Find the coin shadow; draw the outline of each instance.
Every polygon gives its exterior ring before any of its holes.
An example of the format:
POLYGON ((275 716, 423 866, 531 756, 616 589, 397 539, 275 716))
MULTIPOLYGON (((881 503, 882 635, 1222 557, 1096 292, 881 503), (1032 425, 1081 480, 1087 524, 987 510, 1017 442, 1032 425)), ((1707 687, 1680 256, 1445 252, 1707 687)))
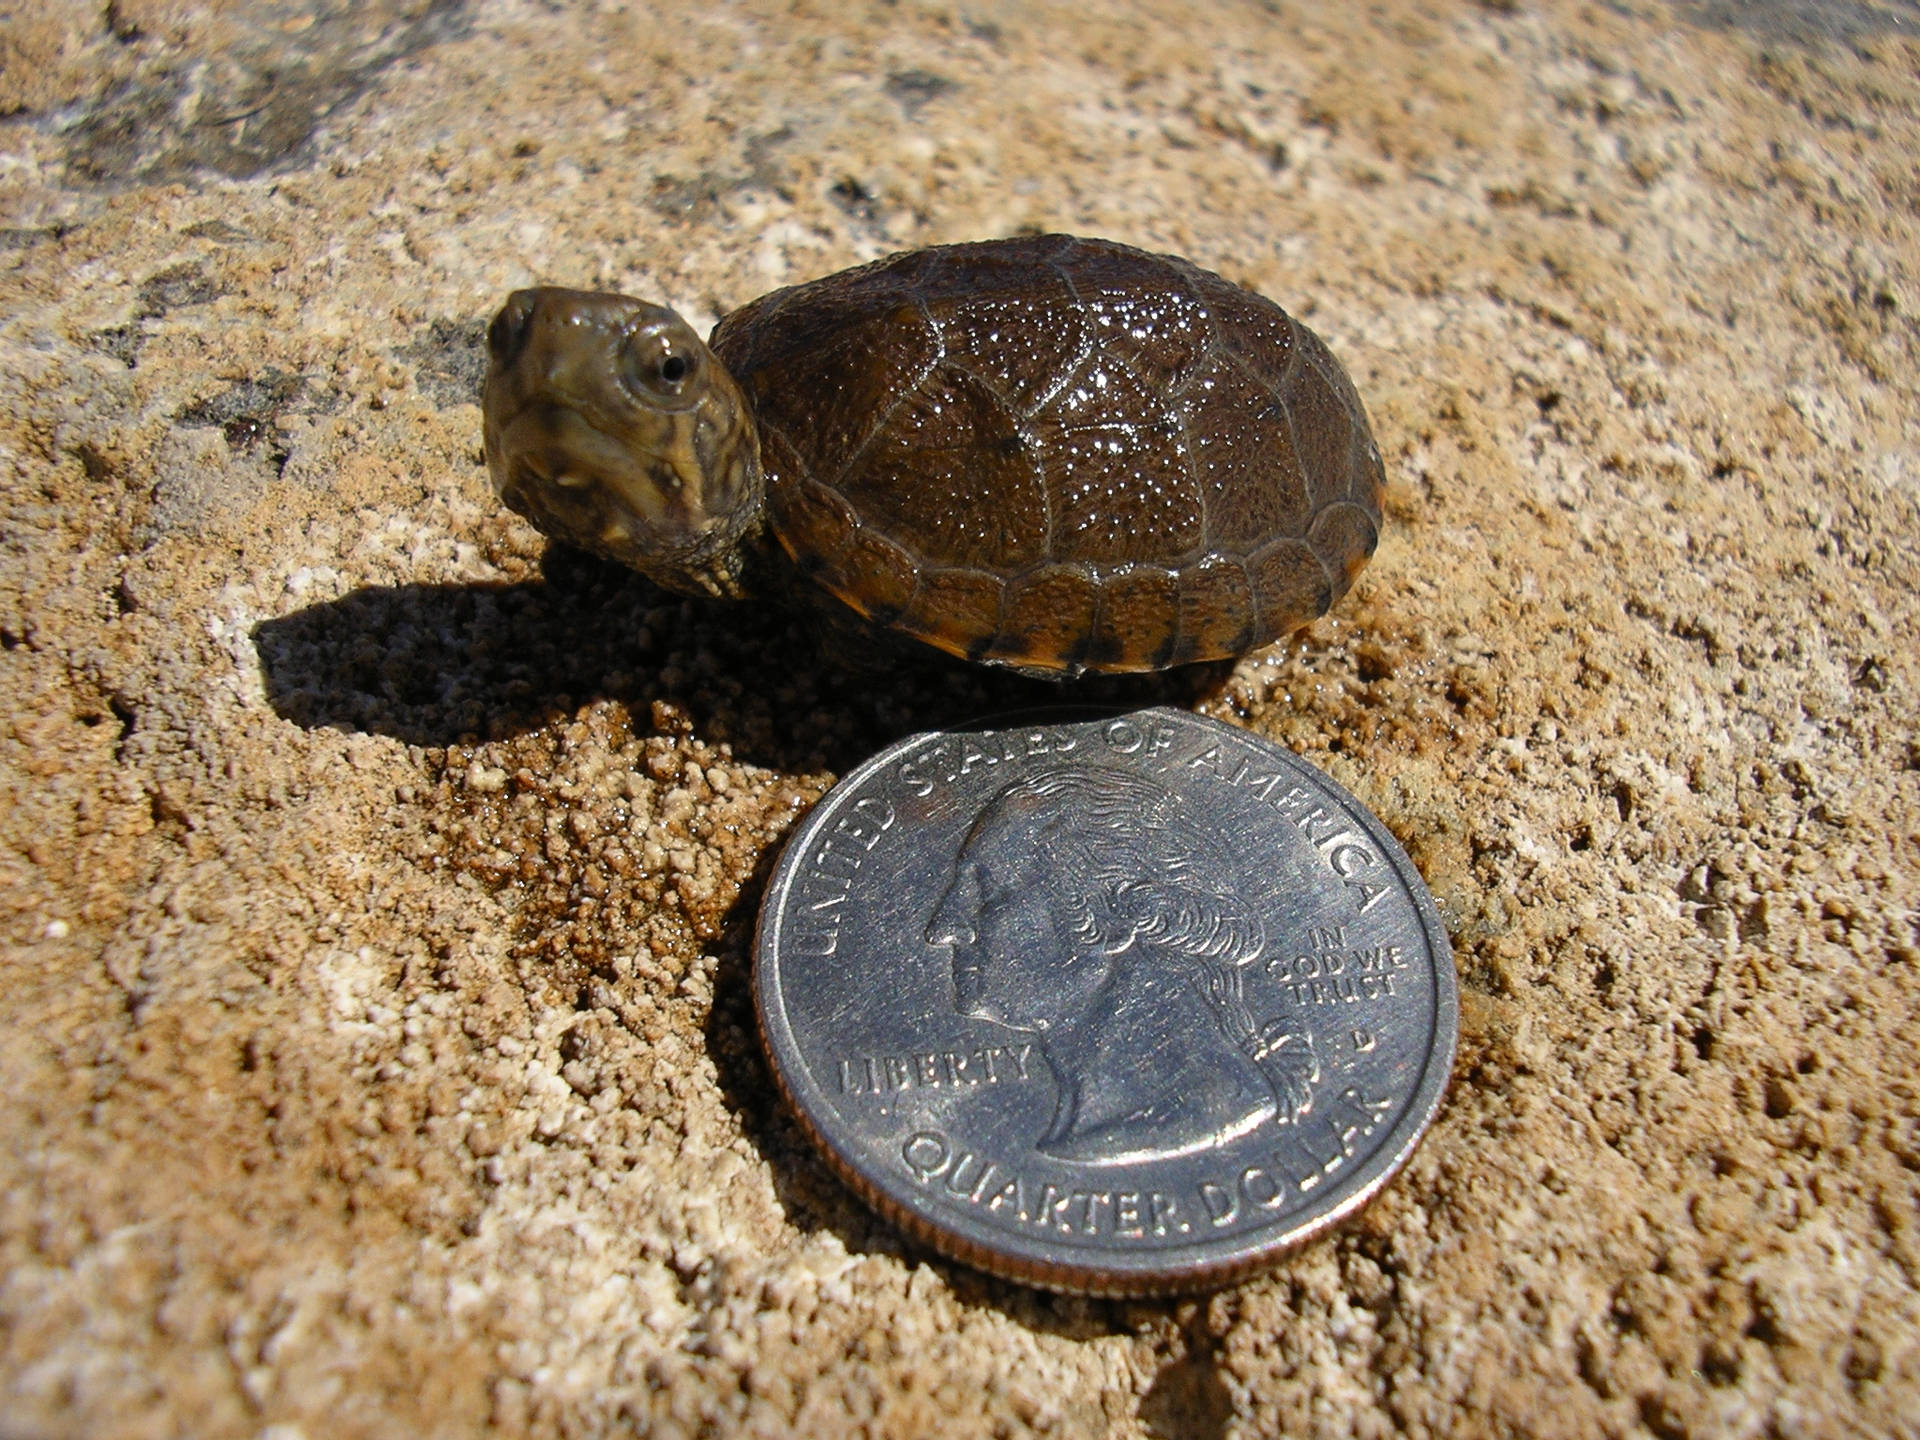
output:
POLYGON ((823 639, 812 615, 779 605, 710 601, 672 595, 631 571, 557 544, 543 554, 537 577, 522 581, 368 586, 256 624, 251 633, 267 702, 277 715, 303 728, 386 735, 425 748, 501 740, 568 721, 581 704, 618 701, 648 730, 665 720, 716 745, 726 743, 746 763, 790 773, 845 771, 885 744, 914 731, 950 726, 980 714, 1061 703, 1190 704, 1219 681, 1219 667, 1195 667, 1156 676, 1090 677, 1065 685, 957 661, 917 644, 879 641, 863 649, 840 627, 823 639))
POLYGON ((752 982, 752 955, 758 908, 778 861, 778 847, 771 847, 761 855, 722 921, 705 1038, 721 1098, 756 1151, 767 1161, 777 1201, 788 1220, 807 1235, 825 1231, 835 1234, 850 1255, 884 1254, 904 1258, 914 1253, 907 1239, 869 1210, 829 1171, 783 1100, 760 1043, 752 982))

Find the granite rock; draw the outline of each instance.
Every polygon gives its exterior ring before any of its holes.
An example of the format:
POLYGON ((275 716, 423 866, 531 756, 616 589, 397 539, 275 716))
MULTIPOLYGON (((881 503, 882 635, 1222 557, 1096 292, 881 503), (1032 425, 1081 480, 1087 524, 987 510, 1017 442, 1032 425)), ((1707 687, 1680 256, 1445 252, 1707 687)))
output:
POLYGON ((1920 1408, 1920 407, 1920 52, 1901 4, 1197 4, 586 5, 117 2, 18 8, 0 21, 0 1076, 0 1361, 8 1434, 113 1437, 578 1434, 1808 1436, 1899 1432, 1920 1408), (754 905, 783 835, 838 774, 899 733, 1044 695, 1029 682, 930 663, 850 684, 783 614, 683 600, 545 542, 493 502, 478 451, 480 327, 508 289, 532 281, 621 288, 675 304, 699 326, 761 292, 907 247, 1038 229, 1092 233, 1190 256, 1301 313, 1347 362, 1370 405, 1391 476, 1388 537, 1342 608, 1227 672, 1108 692, 1189 702, 1297 747, 1372 804, 1420 863, 1445 910, 1463 982, 1463 1041, 1451 1097, 1414 1163, 1373 1209, 1264 1277, 1207 1298, 1131 1303, 1048 1297, 914 1251, 834 1182, 779 1107, 753 1035, 747 969, 754 905))

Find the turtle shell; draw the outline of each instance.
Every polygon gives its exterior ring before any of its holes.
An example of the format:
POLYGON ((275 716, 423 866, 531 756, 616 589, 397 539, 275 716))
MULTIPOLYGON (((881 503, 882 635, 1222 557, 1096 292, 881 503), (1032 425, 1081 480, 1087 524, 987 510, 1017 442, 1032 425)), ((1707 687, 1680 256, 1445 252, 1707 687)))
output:
POLYGON ((861 615, 966 658, 1052 672, 1137 671, 1240 654, 1323 614, 1374 551, 1381 523, 1382 463, 1357 392, 1319 337, 1271 302, 1184 261, 1098 240, 1045 236, 924 249, 767 295, 725 318, 710 344, 742 388, 758 425, 771 529, 798 568, 861 615))

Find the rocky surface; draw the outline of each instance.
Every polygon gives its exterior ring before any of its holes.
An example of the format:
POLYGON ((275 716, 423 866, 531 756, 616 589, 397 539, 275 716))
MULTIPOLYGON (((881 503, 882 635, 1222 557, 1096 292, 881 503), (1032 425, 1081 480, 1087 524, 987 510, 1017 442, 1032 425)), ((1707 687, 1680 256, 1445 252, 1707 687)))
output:
POLYGON ((1823 1435, 1897 1432, 1920 1411, 1920 626, 1919 53, 1911 4, 1249 4, 545 5, 49 0, 0 17, 0 1076, 0 1358, 6 1435, 1116 1435, 1823 1435), (1301 312, 1354 370, 1393 474, 1390 535, 1347 603, 1296 639, 1166 693, 1295 745, 1373 805, 1425 869, 1453 929, 1465 1004, 1452 1096, 1417 1160, 1373 1210, 1264 1278, 1207 1298, 1127 1304, 1045 1296, 916 1253, 833 1182, 776 1105, 752 1029, 746 965, 755 902, 782 835, 838 773, 906 729, 1033 698, 1032 686, 936 665, 850 682, 784 617, 681 600, 545 543, 494 505, 478 455, 480 327, 508 288, 534 279, 636 290, 706 323, 757 293, 900 248, 1041 228, 1179 251, 1301 312))

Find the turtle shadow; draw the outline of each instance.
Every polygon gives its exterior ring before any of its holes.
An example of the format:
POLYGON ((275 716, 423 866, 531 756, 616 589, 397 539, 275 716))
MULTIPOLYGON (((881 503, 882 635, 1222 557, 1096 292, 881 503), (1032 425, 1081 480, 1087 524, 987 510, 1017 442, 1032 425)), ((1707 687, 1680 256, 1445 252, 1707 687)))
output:
POLYGON ((379 734, 427 748, 500 740, 568 721, 583 703, 619 701, 648 732, 669 722, 715 745, 727 743, 744 762, 790 773, 845 771, 897 737, 990 714, 1062 704, 1191 704, 1218 680, 1218 666, 1147 676, 1090 676, 1066 685, 962 662, 910 643, 877 646, 842 661, 822 645, 810 616, 774 606, 686 598, 665 592, 630 570, 556 545, 545 552, 538 577, 524 581, 368 586, 255 625, 252 633, 267 702, 278 716, 304 728, 379 734))
POLYGON ((768 617, 740 616, 743 623, 689 648, 683 638, 702 627, 693 602, 666 594, 637 575, 575 553, 555 550, 544 557, 538 577, 523 581, 368 586, 255 625, 252 633, 267 702, 279 716, 304 728, 382 734, 425 748, 499 740, 540 728, 595 700, 621 700, 644 717, 651 700, 702 691, 705 672, 729 661, 752 663, 754 650, 772 654, 778 641, 768 617), (688 648, 707 654, 696 675, 687 672, 688 648), (745 654, 712 656, 713 643, 745 654))

